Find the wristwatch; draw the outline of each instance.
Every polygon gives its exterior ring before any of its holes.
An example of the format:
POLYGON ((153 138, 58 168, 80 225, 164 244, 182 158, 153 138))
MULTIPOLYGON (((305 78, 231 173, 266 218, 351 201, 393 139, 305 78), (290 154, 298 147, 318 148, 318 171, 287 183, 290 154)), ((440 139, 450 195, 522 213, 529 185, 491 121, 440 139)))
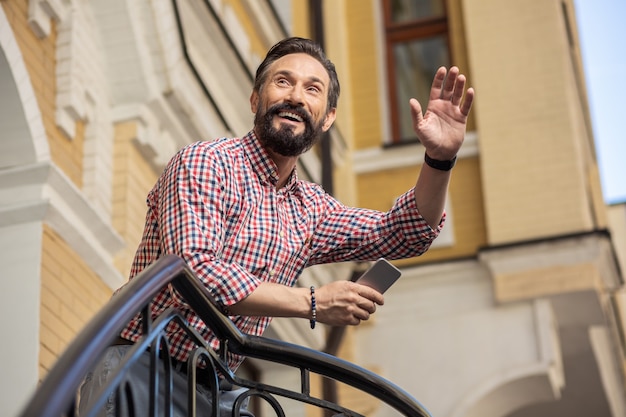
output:
POLYGON ((443 171, 450 171, 455 165, 457 157, 456 155, 450 160, 439 160, 429 157, 427 153, 425 153, 424 158, 425 163, 429 166, 435 169, 443 171))

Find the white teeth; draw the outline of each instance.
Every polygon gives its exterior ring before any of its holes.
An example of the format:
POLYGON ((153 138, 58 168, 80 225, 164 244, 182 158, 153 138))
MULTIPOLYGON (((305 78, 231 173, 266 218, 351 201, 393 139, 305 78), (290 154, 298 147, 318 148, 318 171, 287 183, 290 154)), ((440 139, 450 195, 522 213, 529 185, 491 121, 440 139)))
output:
POLYGON ((303 119, 300 115, 294 113, 288 112, 281 112, 277 114, 281 117, 286 117, 294 119, 302 123, 303 119))

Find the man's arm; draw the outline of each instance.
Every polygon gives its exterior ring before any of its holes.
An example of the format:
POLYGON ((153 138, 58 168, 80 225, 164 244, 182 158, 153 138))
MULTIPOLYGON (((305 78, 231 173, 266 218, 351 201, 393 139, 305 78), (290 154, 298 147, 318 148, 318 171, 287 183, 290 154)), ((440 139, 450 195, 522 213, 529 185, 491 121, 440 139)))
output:
MULTIPOLYGON (((321 323, 338 326, 349 325, 357 325, 363 320, 367 320, 376 310, 376 306, 384 303, 383 295, 369 287, 349 281, 336 281, 315 289, 317 321, 321 323)), ((308 288, 289 287, 279 284, 263 282, 245 299, 229 307, 230 313, 238 315, 311 318, 311 294, 308 288)))
MULTIPOLYGON (((466 79, 464 75, 459 73, 459 69, 453 66, 448 72, 445 67, 440 67, 435 75, 432 85, 427 110, 423 115, 420 103, 414 99, 410 100, 411 111, 415 133, 424 147, 427 155, 431 158, 438 161, 450 161, 455 158, 464 140, 467 120, 474 97, 474 91, 471 87, 465 90, 466 79)), ((431 227, 437 227, 443 213, 451 172, 435 168, 424 163, 415 187, 416 204, 421 214, 431 227)))

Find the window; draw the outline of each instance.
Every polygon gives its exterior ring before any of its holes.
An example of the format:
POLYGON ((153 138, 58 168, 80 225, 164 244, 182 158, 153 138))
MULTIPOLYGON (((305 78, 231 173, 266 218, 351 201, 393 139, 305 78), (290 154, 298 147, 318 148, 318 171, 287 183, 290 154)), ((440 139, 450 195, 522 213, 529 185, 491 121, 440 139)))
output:
POLYGON ((408 102, 411 97, 417 98, 425 109, 432 80, 437 68, 444 65, 449 67, 448 24, 444 0, 383 0, 388 72, 388 85, 393 144, 416 140, 412 124, 408 102))

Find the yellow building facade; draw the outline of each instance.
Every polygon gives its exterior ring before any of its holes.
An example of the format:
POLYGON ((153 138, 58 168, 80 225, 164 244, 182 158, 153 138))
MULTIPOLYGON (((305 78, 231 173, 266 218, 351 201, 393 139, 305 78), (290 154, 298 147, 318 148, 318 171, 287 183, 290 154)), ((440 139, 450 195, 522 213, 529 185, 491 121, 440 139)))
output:
MULTIPOLYGON (((400 30, 412 31, 413 23, 390 24, 389 13, 429 6, 432 26, 413 25, 443 42, 446 52, 442 64, 458 65, 477 92, 466 139, 452 173, 445 230, 425 256, 396 262, 404 277, 386 294, 386 302, 370 322, 348 331, 338 355, 383 375, 413 395, 438 417, 625 416, 624 359, 622 274, 624 223, 621 207, 607 210, 602 201, 572 1, 568 0, 455 0, 422 2, 409 0, 321 0, 325 51, 337 66, 342 89, 336 123, 331 135, 334 195, 346 204, 388 210, 396 197, 414 185, 423 160, 423 148, 417 141, 398 136, 397 125, 405 110, 390 87, 404 79, 388 64, 405 56, 400 30)), ((64 348, 125 280, 143 228, 146 196, 173 152, 190 142, 245 134, 252 126, 249 98, 254 70, 270 46, 287 35, 315 37, 314 0, 1 0, 0 7, 0 158, 1 328, 7 339, 2 348, 0 403, 1 415, 15 416, 64 348)), ((276 319, 267 335, 322 350, 327 343, 326 328, 311 331, 303 320, 276 319)), ((301 285, 320 285, 332 279, 347 279, 361 265, 331 265, 313 268, 301 278, 301 285)), ((365 415, 384 417, 396 414, 343 388, 339 397, 365 415)), ((299 176, 321 183, 322 152, 316 148, 301 158, 299 176)), ((290 382, 291 376, 268 364, 252 363, 262 380, 290 382)), ((288 415, 311 415, 295 405, 288 415)), ((421 50, 427 58, 434 52, 429 46, 421 50)))

